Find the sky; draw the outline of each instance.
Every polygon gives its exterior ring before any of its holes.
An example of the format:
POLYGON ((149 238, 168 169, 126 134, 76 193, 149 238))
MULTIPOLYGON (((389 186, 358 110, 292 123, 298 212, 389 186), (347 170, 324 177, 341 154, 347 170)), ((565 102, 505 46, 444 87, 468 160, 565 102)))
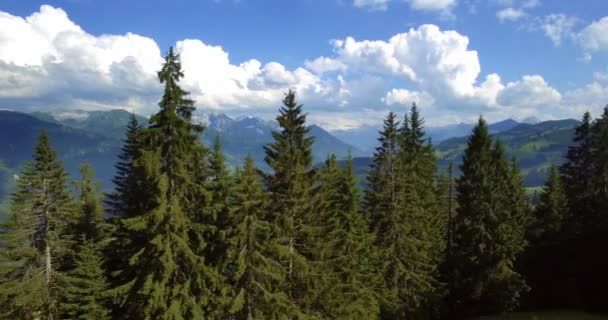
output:
POLYGON ((286 90, 294 89, 310 121, 331 130, 353 129, 380 123, 390 110, 402 115, 415 101, 429 125, 471 122, 481 115, 491 121, 513 118, 520 120, 530 117, 545 119, 579 118, 587 110, 598 116, 608 101, 608 1, 602 0, 186 0, 161 1, 73 0, 56 1, 1 0, 0 5, 0 108, 19 110, 124 109, 144 115, 155 113, 162 90, 156 75, 169 48, 173 47, 180 54, 185 75, 181 82, 204 112, 223 113, 236 117, 247 115, 274 119, 286 90))

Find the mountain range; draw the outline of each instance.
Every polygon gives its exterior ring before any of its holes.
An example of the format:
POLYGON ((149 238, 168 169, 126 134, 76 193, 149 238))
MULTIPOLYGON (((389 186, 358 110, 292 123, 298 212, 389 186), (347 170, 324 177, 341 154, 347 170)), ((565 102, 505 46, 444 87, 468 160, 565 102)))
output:
MULTIPOLYGON (((110 181, 114 173, 113 165, 121 148, 125 127, 132 114, 123 110, 97 111, 61 111, 25 113, 4 110, 0 112, 0 204, 11 189, 12 183, 25 161, 29 161, 41 129, 48 133, 68 172, 73 177, 77 177, 78 167, 83 160, 91 163, 96 170, 97 176, 106 190, 112 188, 110 181)), ((563 154, 570 144, 576 120, 549 121, 537 123, 520 123, 512 119, 490 124, 490 131, 505 143, 508 151, 520 160, 526 186, 537 186, 543 183, 546 168, 553 162, 560 162, 563 154)), ((212 114, 197 112, 192 119, 203 124, 206 128, 200 139, 210 148, 216 136, 220 136, 229 165, 238 165, 249 153, 261 168, 265 170, 263 146, 272 142, 272 131, 278 128, 276 122, 253 117, 233 118, 223 114, 212 114)), ((378 129, 363 128, 356 132, 329 132, 316 125, 310 125, 310 134, 316 138, 313 147, 314 161, 318 163, 334 152, 340 159, 350 154, 355 158, 355 167, 362 180, 369 166, 371 152, 377 140, 378 129)), ((426 130, 436 145, 439 167, 443 168, 451 161, 458 163, 466 144, 466 138, 474 124, 456 124, 443 127, 431 127, 426 130)), ((146 124, 147 118, 136 116, 141 123, 146 124)))
MULTIPOLYGON (((5 110, 0 110, 0 202, 10 191, 13 178, 20 170, 24 162, 30 160, 32 152, 40 132, 44 130, 50 137, 53 145, 57 150, 69 174, 77 178, 78 168, 82 160, 91 163, 96 170, 98 179, 102 181, 105 189, 112 188, 110 181, 114 173, 113 165, 120 150, 126 126, 131 116, 129 112, 122 110, 100 111, 63 111, 24 113, 5 110)), ((265 168, 263 146, 272 142, 272 131, 279 128, 274 121, 267 121, 254 117, 246 117, 235 119, 222 114, 210 114, 196 113, 193 119, 202 123, 206 128, 200 138, 209 148, 219 134, 229 165, 233 166, 238 165, 248 155, 253 156, 259 166, 265 168)), ((311 135, 315 137, 315 143, 313 147, 313 154, 315 161, 319 162, 325 159, 329 154, 334 153, 339 157, 345 157, 349 154, 362 157, 365 153, 335 137, 319 126, 313 125, 309 127, 311 135)), ((136 116, 141 123, 147 124, 147 119, 141 116, 136 116)))
MULTIPOLYGON (((330 132, 340 139, 366 152, 372 153, 377 144, 377 137, 381 127, 379 126, 364 125, 358 128, 343 130, 337 130, 330 132)), ((459 123, 455 124, 450 124, 442 126, 429 126, 424 129, 434 144, 436 144, 453 137, 460 137, 468 135, 474 127, 474 123, 459 123)), ((490 133, 494 134, 509 130, 521 123, 534 124, 540 122, 537 118, 527 118, 520 122, 512 119, 508 119, 489 124, 489 129, 490 133)))

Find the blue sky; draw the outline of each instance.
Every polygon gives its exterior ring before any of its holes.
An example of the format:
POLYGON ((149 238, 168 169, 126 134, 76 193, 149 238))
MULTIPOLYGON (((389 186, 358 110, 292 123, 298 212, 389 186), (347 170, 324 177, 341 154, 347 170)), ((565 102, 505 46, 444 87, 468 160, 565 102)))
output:
POLYGON ((261 0, 94 1, 90 0, 45 1, 3 0, 0 8, 0 107, 16 109, 124 108, 146 114, 153 112, 159 96, 153 73, 168 46, 175 46, 182 53, 186 75, 184 86, 190 90, 202 109, 238 116, 247 114, 273 118, 284 90, 296 88, 312 121, 331 129, 343 129, 378 123, 388 110, 402 112, 415 100, 431 125, 473 120, 480 113, 492 120, 533 116, 543 119, 577 117, 587 108, 596 113, 608 102, 608 0, 530 0, 261 0))

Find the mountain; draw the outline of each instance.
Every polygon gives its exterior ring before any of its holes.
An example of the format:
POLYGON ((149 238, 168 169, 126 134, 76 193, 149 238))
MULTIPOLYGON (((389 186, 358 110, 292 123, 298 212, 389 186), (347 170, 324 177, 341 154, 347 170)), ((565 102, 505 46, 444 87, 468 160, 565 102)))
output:
MULTIPOLYGON (((335 130, 331 132, 334 135, 347 143, 351 144, 366 152, 370 156, 377 145, 377 140, 380 129, 380 125, 376 126, 367 125, 355 129, 339 130, 335 130)), ((445 140, 456 137, 462 137, 468 135, 476 124, 470 123, 459 123, 457 124, 451 124, 443 126, 430 126, 425 129, 427 133, 434 143, 439 143, 445 140)), ((521 123, 512 119, 507 119, 495 123, 489 124, 489 129, 490 133, 499 133, 510 129, 521 123)))
MULTIPOLYGON (((495 138, 499 139, 505 144, 508 154, 516 157, 520 164, 525 184, 529 186, 541 186, 546 178, 546 171, 552 163, 562 164, 564 155, 573 138, 574 128, 579 122, 572 119, 565 120, 547 121, 534 124, 521 123, 506 131, 494 135, 495 138)), ((440 167, 446 167, 450 161, 459 164, 467 142, 467 137, 449 139, 437 145, 440 167)))
MULTIPOLYGON (((93 111, 75 110, 71 111, 33 112, 32 115, 43 121, 52 122, 73 128, 84 130, 91 133, 95 133, 112 138, 119 139, 123 138, 126 126, 132 114, 133 113, 120 109, 105 111, 93 111)), ((136 116, 140 123, 147 123, 147 118, 137 115, 136 116)))
POLYGON ((84 161, 91 163, 97 171, 97 175, 102 178, 103 186, 107 188, 111 187, 110 178, 114 171, 113 166, 121 145, 120 140, 88 131, 62 125, 55 122, 45 121, 32 115, 9 111, 0 111, 0 203, 6 200, 6 196, 12 188, 13 176, 20 171, 24 162, 31 160, 33 150, 41 131, 45 131, 50 137, 53 145, 58 151, 58 155, 65 165, 67 171, 73 177, 77 176, 79 166, 84 161))
MULTIPOLYGON (((0 111, 0 204, 11 190, 13 175, 21 170, 23 163, 31 159, 31 155, 41 130, 46 131, 71 177, 77 177, 79 165, 84 161, 91 163, 96 171, 98 179, 102 181, 105 189, 112 189, 111 178, 114 173, 114 164, 121 147, 125 128, 132 114, 122 110, 100 111, 75 111, 36 112, 31 114, 10 111, 0 111)), ((200 139, 210 148, 216 136, 220 135, 229 164, 233 166, 238 165, 250 153, 261 168, 265 168, 263 146, 273 141, 272 131, 279 128, 275 121, 267 121, 254 117, 234 119, 222 114, 206 114, 198 113, 195 118, 207 127, 200 139)), ((340 158, 346 157, 351 151, 354 156, 362 156, 363 152, 343 142, 319 126, 312 125, 309 133, 316 138, 313 147, 313 155, 316 162, 323 161, 329 154, 334 153, 340 158)), ((147 123, 146 118, 138 116, 140 122, 147 123)))
MULTIPOLYGON (((572 141, 575 126, 579 123, 577 120, 567 119, 565 120, 547 121, 534 124, 519 123, 507 130, 493 134, 494 137, 500 139, 505 145, 508 154, 516 157, 519 161, 526 186, 533 187, 542 185, 546 177, 546 171, 553 162, 559 164, 565 161, 563 157, 572 141)), ((437 153, 439 170, 444 172, 450 162, 454 162, 456 169, 460 163, 467 143, 468 136, 446 139, 435 146, 437 153)), ((361 179, 365 176, 371 163, 371 158, 367 157, 354 158, 355 171, 361 179)), ((512 125, 513 121, 501 122, 492 130, 498 130, 512 125)))

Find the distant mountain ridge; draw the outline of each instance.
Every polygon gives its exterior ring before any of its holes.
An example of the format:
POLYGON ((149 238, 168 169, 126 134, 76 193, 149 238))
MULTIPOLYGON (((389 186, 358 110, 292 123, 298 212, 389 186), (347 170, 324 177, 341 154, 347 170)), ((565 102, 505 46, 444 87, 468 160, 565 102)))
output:
MULTIPOLYGON (((513 121, 506 122, 506 127, 510 127, 510 129, 493 134, 494 137, 502 141, 505 145, 507 153, 511 156, 515 156, 519 162, 525 185, 529 187, 541 186, 544 182, 546 177, 546 171, 552 163, 561 164, 564 160, 564 156, 572 140, 575 126, 579 124, 579 120, 566 119, 564 120, 545 121, 533 124, 525 123, 519 123, 512 127, 513 121)), ((435 145, 437 154, 439 171, 444 173, 450 161, 454 164, 457 171, 467 144, 468 136, 447 139, 435 145)), ((371 157, 359 157, 354 160, 356 174, 361 177, 365 176, 371 163, 371 157)), ((498 123, 498 129, 504 128, 505 124, 498 123)))
MULTIPOLYGON (((42 129, 50 136, 52 144, 56 149, 68 172, 73 177, 77 177, 78 168, 83 161, 91 162, 97 173, 97 178, 102 181, 105 189, 111 188, 111 178, 114 174, 114 165, 121 147, 126 126, 131 116, 129 112, 122 110, 98 111, 64 111, 24 113, 4 110, 0 112, 0 204, 11 189, 13 175, 20 171, 24 162, 31 160, 31 154, 42 129)), ((207 127, 200 139, 210 148, 215 138, 219 134, 229 165, 239 165, 247 155, 253 156, 259 166, 265 168, 263 146, 273 141, 272 132, 278 128, 277 122, 251 117, 234 119, 222 114, 212 114, 202 115, 197 112, 195 120, 202 122, 207 127)), ((363 156, 362 152, 338 139, 319 126, 312 125, 309 132, 316 139, 312 150, 316 162, 323 161, 329 154, 334 153, 339 157, 345 157, 350 153, 354 156, 363 156)), ((141 123, 147 124, 147 119, 141 116, 136 116, 141 123)))
MULTIPOLYGON (((376 126, 366 125, 359 128, 353 129, 332 131, 331 133, 342 140, 355 146, 364 151, 370 155, 373 151, 377 144, 377 139, 381 126, 376 126)), ((475 125, 474 123, 458 123, 441 126, 430 126, 425 128, 426 133, 432 140, 436 144, 450 138, 468 136, 475 125)), ((489 124, 489 129, 490 133, 499 133, 513 128, 521 123, 535 123, 536 118, 529 118, 521 122, 509 118, 498 122, 489 124)))

